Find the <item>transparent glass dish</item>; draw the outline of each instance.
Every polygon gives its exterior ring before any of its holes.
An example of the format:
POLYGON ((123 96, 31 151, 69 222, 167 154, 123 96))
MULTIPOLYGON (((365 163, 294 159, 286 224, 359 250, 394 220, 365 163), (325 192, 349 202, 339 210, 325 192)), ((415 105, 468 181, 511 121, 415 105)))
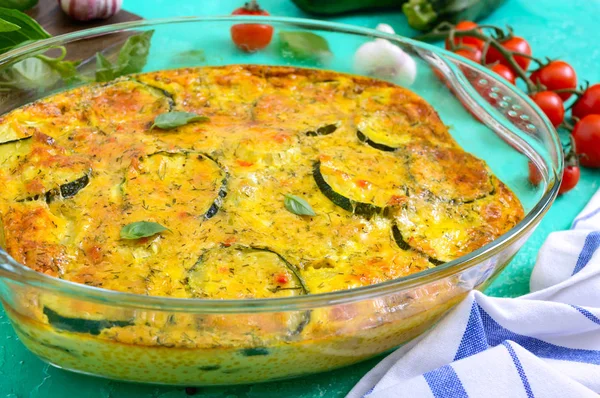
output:
MULTIPOLYGON (((472 289, 483 289, 501 272, 541 220, 557 194, 563 169, 561 147, 556 131, 529 98, 489 70, 433 46, 373 30, 338 24, 287 18, 220 17, 216 18, 184 18, 126 23, 74 33, 34 43, 0 56, 0 74, 19 61, 42 53, 57 55, 57 46, 65 46, 68 59, 80 59, 79 74, 94 78, 96 51, 113 59, 126 39, 134 34, 154 30, 144 72, 182 67, 245 64, 307 66, 355 74, 352 57, 359 46, 376 38, 387 39, 411 55, 417 64, 417 80, 408 87, 432 104, 461 147, 487 162, 490 168, 520 199, 527 215, 518 225, 488 245, 458 259, 426 271, 371 286, 322 294, 273 299, 235 300, 181 299, 135 295, 81 285, 44 275, 19 264, 0 248, 0 291, 2 303, 21 341, 42 359, 58 367, 77 372, 121 380, 180 385, 217 385, 275 380, 329 370, 361 361, 399 346, 427 330, 472 289), (286 30, 310 31, 327 38, 333 55, 319 64, 282 56, 277 49, 277 33, 286 30), (229 30, 234 23, 258 21, 274 26, 274 42, 265 50, 250 54, 239 51, 231 42, 229 30), (528 181, 529 163, 539 170, 541 181, 536 187, 528 181)), ((60 79, 28 89, 0 91, 0 115, 71 86, 60 79)))

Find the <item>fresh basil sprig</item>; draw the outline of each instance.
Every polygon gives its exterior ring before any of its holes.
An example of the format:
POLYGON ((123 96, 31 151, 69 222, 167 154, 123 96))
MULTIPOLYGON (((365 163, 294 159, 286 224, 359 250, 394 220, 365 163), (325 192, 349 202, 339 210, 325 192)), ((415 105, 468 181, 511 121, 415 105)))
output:
POLYGON ((199 115, 195 113, 187 112, 167 112, 159 115, 155 118, 154 123, 151 127, 152 130, 156 127, 166 130, 172 129, 194 122, 203 122, 211 120, 208 117, 199 115))
POLYGON ((0 7, 0 32, 3 32, 0 36, 0 53, 6 52, 26 43, 51 37, 51 35, 47 32, 33 19, 27 15, 17 10, 0 7))
POLYGON ((332 55, 330 48, 326 39, 312 32, 300 31, 279 31, 280 51, 282 56, 315 61, 324 61, 332 55))
POLYGON ((151 39, 154 32, 153 30, 129 37, 125 42, 121 48, 114 64, 101 53, 96 53, 96 81, 101 82, 109 81, 124 75, 141 72, 146 63, 149 52, 151 39))
POLYGON ((297 215, 302 215, 315 216, 316 214, 308 202, 302 198, 295 195, 285 194, 284 205, 287 210, 297 215))
POLYGON ((158 223, 154 222, 142 221, 138 221, 126 225, 121 228, 120 235, 121 239, 132 240, 152 236, 158 233, 168 230, 169 229, 158 223))

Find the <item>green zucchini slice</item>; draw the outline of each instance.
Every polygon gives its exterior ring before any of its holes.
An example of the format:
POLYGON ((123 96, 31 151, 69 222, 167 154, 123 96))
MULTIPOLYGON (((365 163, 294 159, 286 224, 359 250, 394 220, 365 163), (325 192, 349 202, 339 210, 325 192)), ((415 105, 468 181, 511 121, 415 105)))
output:
POLYGON ((47 202, 73 197, 90 183, 91 170, 91 164, 89 160, 76 154, 70 152, 56 144, 52 138, 41 134, 36 134, 35 136, 0 145, 0 164, 5 171, 20 176, 20 181, 11 185, 5 194, 17 201, 45 200, 47 202), (50 162, 52 168, 47 167, 50 162))
POLYGON ((80 333, 87 333, 93 335, 98 335, 105 329, 109 329, 113 327, 124 327, 133 325, 132 320, 121 320, 117 321, 107 320, 94 320, 79 318, 73 318, 60 315, 59 313, 45 306, 42 312, 47 316, 49 324, 58 330, 80 333))
POLYGON ((463 203, 469 203, 494 193, 494 187, 486 163, 470 154, 459 149, 453 148, 434 147, 426 145, 413 145, 408 148, 409 163, 409 173, 419 187, 444 200, 463 203))
POLYGON ((227 174, 217 162, 206 154, 194 152, 171 152, 161 151, 141 158, 139 164, 130 166, 126 173, 125 181, 122 186, 126 208, 132 211, 141 210, 164 219, 167 219, 182 212, 192 213, 200 218, 208 219, 216 215, 226 195, 227 174))
POLYGON ((321 170, 321 161, 316 161, 313 166, 313 177, 320 191, 330 200, 336 205, 349 212, 366 217, 370 217, 379 213, 383 213, 383 208, 373 204, 356 201, 342 195, 334 190, 332 186, 328 184, 321 170))
POLYGON ((326 124, 314 130, 307 131, 305 134, 308 136, 323 136, 332 134, 337 130, 338 126, 337 124, 326 124))
POLYGON ((365 143, 374 148, 379 150, 389 152, 393 152, 397 150, 397 148, 382 144, 378 143, 374 141, 369 138, 359 130, 357 130, 357 136, 360 141, 365 143))
POLYGON ((409 196, 407 201, 400 206, 389 207, 389 215, 394 223, 392 230, 393 237, 400 248, 405 249, 410 248, 422 253, 429 257, 432 264, 438 265, 442 262, 447 262, 471 252, 493 240, 497 233, 494 228, 482 215, 481 205, 477 202, 471 203, 456 203, 445 201, 430 195, 414 195, 409 196))
MULTIPOLYGON (((397 225, 394 224, 392 227, 392 233, 394 240, 399 247, 401 249, 406 251, 411 250, 416 250, 410 246, 404 239, 400 230, 397 225)), ((436 266, 443 264, 445 262, 429 257, 428 256, 428 261, 432 264, 436 266)), ((417 251, 421 252, 418 249, 417 251)))
POLYGON ((220 247, 209 250, 203 254, 189 272, 187 279, 187 285, 194 297, 217 299, 269 298, 293 296, 306 294, 307 290, 296 267, 290 263, 282 256, 268 248, 250 247, 238 245, 227 247, 220 247))
POLYGON ((333 150, 319 156, 319 160, 313 164, 313 177, 318 188, 331 202, 347 211, 360 216, 371 217, 377 214, 385 215, 387 207, 395 203, 398 197, 406 196, 410 179, 404 160, 398 158, 397 154, 381 153, 373 157, 373 150, 365 147, 346 147, 333 150))

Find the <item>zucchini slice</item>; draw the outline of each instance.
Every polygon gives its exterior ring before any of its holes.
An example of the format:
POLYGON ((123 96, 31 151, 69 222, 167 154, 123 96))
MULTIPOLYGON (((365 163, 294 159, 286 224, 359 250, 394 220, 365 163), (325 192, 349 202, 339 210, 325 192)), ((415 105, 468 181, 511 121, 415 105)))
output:
POLYGON ((188 273, 187 286, 194 297, 217 299, 269 298, 293 296, 306 294, 307 290, 296 267, 290 263, 281 255, 267 248, 234 245, 229 247, 219 247, 203 253, 197 262, 188 273))
POLYGON ((71 153, 64 148, 56 144, 52 138, 37 132, 31 139, 25 138, 8 144, 0 145, 0 162, 5 170, 19 176, 20 180, 10 184, 5 195, 19 202, 35 200, 44 200, 48 202, 72 197, 88 185, 90 181, 91 171, 91 164, 89 160, 79 155, 71 153), (52 168, 47 166, 51 164, 52 168))
POLYGON ((403 205, 389 208, 389 214, 395 224, 392 231, 394 239, 400 248, 405 249, 409 247, 428 256, 433 264, 439 265, 439 262, 447 262, 470 252, 490 242, 498 235, 494 227, 484 219, 479 203, 459 204, 445 201, 435 197, 422 195, 411 195, 403 205))
POLYGON ((197 216, 207 219, 216 215, 226 195, 227 174, 217 162, 206 154, 194 152, 171 152, 161 151, 141 158, 139 164, 135 163, 130 166, 126 173, 125 181, 122 186, 126 208, 131 211, 144 211, 164 219, 167 219, 182 212, 191 213, 197 216))
POLYGON ((434 147, 426 145, 414 145, 408 148, 409 158, 409 171, 411 176, 421 188, 442 199, 456 202, 469 203, 494 193, 494 187, 485 162, 462 150, 453 148, 434 147))
POLYGON ((313 176, 317 186, 322 193, 336 205, 349 212, 359 215, 370 217, 375 214, 383 212, 383 208, 373 204, 356 201, 342 195, 334 190, 331 185, 328 184, 321 170, 321 161, 316 161, 313 166, 313 176))
POLYGON ((83 104, 87 110, 87 117, 92 125, 108 133, 118 133, 129 134, 136 132, 147 131, 152 125, 156 116, 162 113, 169 112, 173 105, 173 99, 161 90, 133 80, 118 80, 118 81, 99 86, 92 86, 89 98, 83 104))
POLYGON ((368 151, 364 152, 350 148, 340 148, 329 154, 320 156, 321 160, 317 161, 313 164, 313 177, 318 188, 326 197, 336 205, 351 213, 367 217, 371 217, 376 214, 385 214, 388 206, 393 203, 395 198, 406 195, 409 178, 407 170, 403 160, 394 155, 383 153, 379 156, 374 156, 368 151))
MULTIPOLYGON (((410 250, 414 250, 404 239, 400 230, 395 223, 392 227, 392 233, 394 240, 399 247, 401 249, 406 251, 410 250)), ((444 261, 437 260, 428 256, 428 261, 435 266, 439 265, 444 264, 444 261)), ((420 250, 415 250, 418 251, 420 250)))
POLYGON ((398 148, 393 147, 379 143, 378 143, 374 141, 369 138, 359 130, 357 130, 357 136, 360 141, 365 143, 374 148, 379 150, 389 152, 393 152, 397 150, 398 148))
POLYGON ((332 134, 337 130, 338 126, 338 124, 326 124, 314 130, 307 131, 305 134, 308 136, 323 136, 332 134))
POLYGON ((109 329, 113 327, 124 327, 134 325, 133 321, 129 320, 114 321, 110 320, 94 320, 79 318, 73 318, 60 315, 59 313, 47 307, 43 307, 43 313, 47 316, 49 324, 58 330, 80 333, 88 333, 92 335, 98 335, 105 329, 109 329))

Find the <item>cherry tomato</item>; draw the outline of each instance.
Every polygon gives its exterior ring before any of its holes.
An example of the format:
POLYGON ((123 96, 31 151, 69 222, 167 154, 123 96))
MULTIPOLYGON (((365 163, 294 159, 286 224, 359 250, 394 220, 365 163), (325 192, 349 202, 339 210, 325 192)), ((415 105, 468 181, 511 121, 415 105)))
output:
POLYGON ((578 122, 576 124, 572 133, 572 136, 575 142, 576 153, 579 155, 580 164, 587 167, 596 168, 600 168, 600 115, 594 115, 587 115, 578 122))
POLYGON ((514 72, 508 67, 502 64, 497 64, 490 68, 490 69, 511 83, 514 84, 516 83, 516 76, 514 72))
MULTIPOLYGON (((525 39, 515 36, 501 43, 504 49, 521 53, 531 55, 531 49, 529 43, 525 39)), ((493 47, 490 47, 487 52, 485 62, 488 64, 498 62, 512 69, 512 68, 504 56, 497 50, 493 47)), ((531 59, 521 56, 515 56, 514 58, 517 64, 525 71, 529 65, 531 59)))
MULTIPOLYGON (((464 36, 460 37, 454 37, 454 45, 457 46, 467 45, 468 46, 472 46, 481 50, 483 49, 484 43, 483 41, 474 37, 468 36, 464 36)), ((471 30, 477 27, 478 25, 471 21, 460 21, 455 27, 455 31, 464 31, 471 30)), ((445 47, 447 50, 451 50, 450 42, 447 38, 445 42, 445 47)))
POLYGON ((593 114, 600 115, 600 84, 596 84, 589 87, 577 101, 574 105, 572 109, 572 115, 580 119, 581 119, 588 115, 593 114))
POLYGON ((529 181, 530 181, 532 185, 537 186, 542 180, 542 176, 540 172, 536 166, 531 162, 528 163, 529 171, 529 181))
POLYGON ((555 93, 551 91, 543 91, 531 95, 531 97, 535 103, 539 106, 549 119, 555 128, 556 127, 561 124, 564 119, 564 106, 561 98, 555 93))
MULTIPOLYGON (((238 48, 246 52, 253 52, 264 48, 271 42, 273 34, 273 27, 269 25, 259 24, 238 24, 231 27, 231 38, 238 48)), ((271 14, 260 8, 255 0, 248 2, 244 7, 241 7, 233 11, 232 15, 263 15, 267 16, 271 14)))
MULTIPOLYGON (((567 63, 563 61, 551 61, 550 63, 533 72, 530 77, 533 82, 545 86, 547 90, 572 89, 576 88, 577 84, 577 77, 574 69, 567 63)), ((564 102, 573 94, 569 93, 559 93, 559 95, 564 102)))
POLYGON ((468 48, 455 51, 454 53, 477 63, 481 63, 482 55, 481 50, 475 47, 469 46, 468 46, 468 48))
POLYGON ((574 188, 577 184, 580 178, 580 167, 576 165, 569 165, 565 167, 563 174, 562 181, 559 188, 559 195, 567 192, 574 188))

